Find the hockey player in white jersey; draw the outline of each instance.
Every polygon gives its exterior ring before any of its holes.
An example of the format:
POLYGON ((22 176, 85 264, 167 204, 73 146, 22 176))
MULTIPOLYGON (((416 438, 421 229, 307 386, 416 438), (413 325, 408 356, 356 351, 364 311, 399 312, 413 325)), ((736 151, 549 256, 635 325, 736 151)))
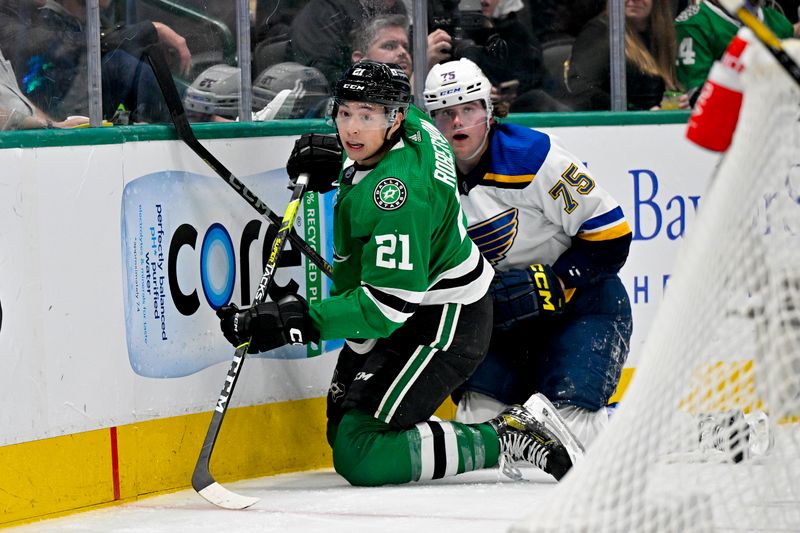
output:
POLYGON ((627 259, 632 234, 618 202, 601 188, 582 161, 563 148, 555 138, 543 132, 494 120, 490 96, 491 84, 474 62, 463 59, 436 65, 427 77, 424 95, 426 108, 453 148, 457 163, 459 188, 471 238, 497 271, 491 290, 494 300, 494 333, 488 356, 468 381, 453 394, 458 420, 472 422, 492 418, 508 404, 522 403, 534 393, 541 393, 552 401, 575 435, 587 445, 608 422, 606 406, 616 387, 628 353, 632 324, 629 297, 617 274, 627 259))

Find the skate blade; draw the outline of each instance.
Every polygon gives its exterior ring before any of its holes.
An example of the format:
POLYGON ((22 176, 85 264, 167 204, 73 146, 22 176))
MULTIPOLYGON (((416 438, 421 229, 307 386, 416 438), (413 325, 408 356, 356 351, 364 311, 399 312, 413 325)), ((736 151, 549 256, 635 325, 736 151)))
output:
POLYGON ((525 402, 524 407, 534 414, 537 420, 543 421, 548 429, 553 431, 566 448, 572 462, 573 466, 584 457, 585 451, 583 446, 558 413, 553 405, 545 396, 540 393, 536 393, 525 402))

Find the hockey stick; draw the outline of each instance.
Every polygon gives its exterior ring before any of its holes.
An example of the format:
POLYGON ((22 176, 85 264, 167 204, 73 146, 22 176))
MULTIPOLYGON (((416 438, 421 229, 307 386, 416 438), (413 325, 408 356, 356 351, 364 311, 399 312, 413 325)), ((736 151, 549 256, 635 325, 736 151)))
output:
POLYGON ((785 50, 780 40, 770 28, 769 28, 752 13, 745 8, 743 0, 720 0, 721 5, 730 13, 735 14, 743 24, 753 31, 758 40, 762 42, 771 53, 795 81, 796 83, 800 84, 800 65, 794 60, 789 55, 785 50))
MULTIPOLYGON (((210 472, 210 459, 226 412, 250 344, 250 340, 237 347, 216 406, 192 476, 192 486, 201 496, 214 505, 229 509, 242 509, 250 506, 257 502, 258 498, 244 496, 230 491, 215 481, 210 472)), ((291 228, 308 181, 307 174, 301 174, 298 179, 272 247, 264 272, 253 300, 252 306, 263 302, 273 281, 273 276, 291 228)))
MULTIPOLYGON (((198 141, 190 125, 182 102, 174 82, 161 52, 158 48, 150 47, 144 53, 152 68, 176 130, 178 138, 188 146, 251 206, 272 224, 278 227, 281 223, 280 217, 276 214, 238 179, 215 157, 198 141)), ((326 260, 292 229, 289 238, 296 247, 313 263, 329 277, 332 277, 332 267, 326 260)))

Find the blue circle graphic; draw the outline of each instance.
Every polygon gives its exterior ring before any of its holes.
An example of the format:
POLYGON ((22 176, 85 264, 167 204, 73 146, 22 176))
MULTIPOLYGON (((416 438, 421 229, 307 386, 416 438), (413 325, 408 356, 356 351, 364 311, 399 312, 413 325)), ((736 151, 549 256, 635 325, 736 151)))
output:
POLYGON ((214 223, 209 228, 204 237, 201 249, 200 262, 200 269, 203 292, 210 306, 215 310, 228 303, 233 293, 235 280, 235 259, 232 240, 227 230, 220 223, 214 223))

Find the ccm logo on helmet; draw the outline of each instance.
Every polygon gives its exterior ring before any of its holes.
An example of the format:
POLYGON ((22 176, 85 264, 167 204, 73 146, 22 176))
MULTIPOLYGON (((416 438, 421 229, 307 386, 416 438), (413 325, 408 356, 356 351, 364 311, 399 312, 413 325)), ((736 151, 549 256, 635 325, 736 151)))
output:
POLYGON ((449 95, 461 92, 462 87, 454 87, 456 88, 452 88, 440 91, 439 95, 440 97, 449 95))
POLYGON ((356 84, 346 83, 341 86, 346 89, 360 90, 364 90, 366 86, 356 84))
POLYGON ((289 342, 292 344, 304 344, 303 338, 302 331, 297 328, 290 328, 289 333, 289 342))
POLYGON ((546 310, 553 311, 555 310, 555 306, 552 302, 552 294, 548 282, 547 275, 545 274, 542 266, 538 264, 534 265, 529 266, 533 272, 533 277, 537 287, 539 290, 538 292, 542 299, 543 303, 542 307, 546 310))

